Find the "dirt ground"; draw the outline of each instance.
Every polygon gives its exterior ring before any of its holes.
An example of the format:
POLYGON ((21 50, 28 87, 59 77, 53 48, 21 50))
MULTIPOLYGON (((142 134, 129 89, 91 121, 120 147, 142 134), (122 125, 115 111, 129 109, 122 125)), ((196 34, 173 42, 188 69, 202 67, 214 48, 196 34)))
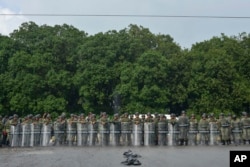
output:
POLYGON ((142 156, 139 160, 142 164, 141 167, 210 167, 214 166, 219 167, 229 167, 229 154, 230 150, 250 150, 250 145, 247 146, 180 146, 172 147, 168 146, 162 147, 45 147, 23 148, 0 148, 0 167, 113 167, 126 166, 120 163, 126 160, 123 156, 123 152, 130 150, 142 156))

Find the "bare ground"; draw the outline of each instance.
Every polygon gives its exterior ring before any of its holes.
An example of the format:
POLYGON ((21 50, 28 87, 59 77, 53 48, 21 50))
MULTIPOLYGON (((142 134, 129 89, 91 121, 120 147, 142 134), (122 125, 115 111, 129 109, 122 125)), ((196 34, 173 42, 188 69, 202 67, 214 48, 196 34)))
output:
POLYGON ((0 148, 0 167, 113 167, 126 166, 120 163, 126 160, 123 156, 123 152, 124 152, 130 149, 135 153, 139 154, 143 157, 137 159, 142 163, 141 167, 210 167, 214 166, 219 167, 225 167, 229 166, 229 154, 230 150, 250 150, 250 145, 245 146, 180 146, 172 147, 168 146, 162 147, 45 147, 23 148, 0 148))

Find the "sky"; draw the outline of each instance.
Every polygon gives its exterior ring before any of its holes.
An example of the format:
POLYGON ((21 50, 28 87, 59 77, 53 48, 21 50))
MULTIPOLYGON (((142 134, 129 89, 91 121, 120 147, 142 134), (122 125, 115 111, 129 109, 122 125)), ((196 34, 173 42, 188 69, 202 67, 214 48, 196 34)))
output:
POLYGON ((219 36, 223 33, 229 36, 237 36, 243 32, 249 33, 250 23, 250 18, 219 19, 217 18, 192 18, 158 17, 97 17, 65 16, 61 17, 55 16, 37 16, 17 15, 19 16, 3 15, 4 14, 64 14, 109 15, 154 15, 177 16, 209 16, 250 17, 250 0, 0 0, 0 33, 3 35, 9 35, 13 30, 18 29, 21 24, 25 22, 32 21, 39 25, 48 25, 53 26, 57 24, 61 25, 66 24, 71 25, 91 35, 101 32, 106 32, 110 30, 120 30, 126 28, 131 24, 139 25, 149 29, 153 34, 167 34, 171 36, 177 44, 178 44, 183 48, 190 48, 195 43, 210 39, 215 36, 219 36))

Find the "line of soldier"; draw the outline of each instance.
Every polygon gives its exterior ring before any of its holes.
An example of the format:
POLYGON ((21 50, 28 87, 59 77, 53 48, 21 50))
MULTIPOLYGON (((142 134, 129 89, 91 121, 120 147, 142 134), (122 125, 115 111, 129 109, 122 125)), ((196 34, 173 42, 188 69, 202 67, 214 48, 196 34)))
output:
POLYGON ((147 115, 136 113, 133 117, 127 113, 120 116, 118 114, 114 114, 113 118, 109 119, 107 113, 101 113, 100 117, 98 120, 95 114, 90 113, 86 118, 84 114, 77 115, 71 114, 69 119, 66 118, 66 114, 62 113, 55 121, 52 121, 50 114, 45 113, 42 117, 39 115, 29 115, 22 119, 18 118, 16 114, 8 118, 3 118, 0 116, 0 138, 0 144, 8 145, 14 147, 61 145, 91 146, 96 145, 133 145, 137 146, 146 145, 196 145, 200 144, 209 145, 216 145, 220 144, 224 145, 234 143, 235 145, 244 144, 250 144, 250 118, 246 112, 243 112, 241 118, 237 118, 235 115, 226 117, 222 112, 217 120, 212 113, 209 115, 203 114, 199 122, 193 113, 189 119, 184 110, 177 120, 175 114, 171 114, 171 118, 168 120, 164 114, 157 114, 153 117, 149 112, 147 115))

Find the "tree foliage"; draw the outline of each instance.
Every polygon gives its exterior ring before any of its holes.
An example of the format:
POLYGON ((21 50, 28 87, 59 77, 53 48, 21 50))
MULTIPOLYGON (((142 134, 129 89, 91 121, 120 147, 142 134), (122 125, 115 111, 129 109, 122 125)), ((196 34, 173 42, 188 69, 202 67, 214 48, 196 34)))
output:
POLYGON ((126 28, 119 31, 114 30, 89 36, 88 34, 73 27, 65 24, 52 26, 45 25, 39 26, 33 22, 22 23, 18 30, 14 30, 9 36, 0 36, 0 113, 8 115, 15 113, 23 116, 30 113, 36 114, 46 112, 57 114, 64 112, 74 113, 89 112, 99 113, 104 111, 110 114, 117 112, 127 112, 132 113, 137 111, 142 113, 153 112, 163 113, 168 112, 180 113, 182 109, 192 113, 200 114, 204 112, 208 113, 213 112, 217 114, 220 112, 240 114, 243 110, 250 112, 250 35, 245 33, 230 37, 223 34, 219 37, 214 37, 209 40, 194 44, 190 50, 183 49, 175 43, 173 38, 168 35, 151 33, 149 29, 135 25, 130 25, 126 28))

